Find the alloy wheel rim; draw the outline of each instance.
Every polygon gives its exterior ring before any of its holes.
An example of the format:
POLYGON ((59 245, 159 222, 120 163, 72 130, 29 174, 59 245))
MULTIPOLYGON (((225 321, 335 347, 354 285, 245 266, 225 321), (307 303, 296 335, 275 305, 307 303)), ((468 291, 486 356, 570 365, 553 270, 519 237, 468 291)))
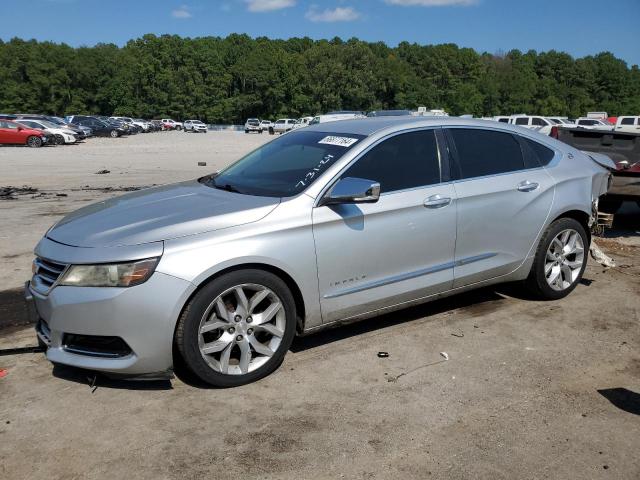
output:
POLYGON ((282 301, 272 290, 262 285, 254 284, 242 284, 227 289, 214 300, 205 311, 198 327, 198 344, 201 355, 211 369, 220 373, 230 375, 242 375, 252 372, 268 362, 278 349, 284 335, 286 324, 286 315, 282 301))
POLYGON ((38 138, 36 137, 31 137, 29 140, 29 144, 30 146, 34 146, 38 144, 38 138))
POLYGON ((584 246, 582 238, 578 232, 572 229, 566 229, 556 235, 549 246, 546 254, 544 271, 546 280, 548 284, 553 290, 562 291, 570 287, 577 281, 584 263, 584 246))

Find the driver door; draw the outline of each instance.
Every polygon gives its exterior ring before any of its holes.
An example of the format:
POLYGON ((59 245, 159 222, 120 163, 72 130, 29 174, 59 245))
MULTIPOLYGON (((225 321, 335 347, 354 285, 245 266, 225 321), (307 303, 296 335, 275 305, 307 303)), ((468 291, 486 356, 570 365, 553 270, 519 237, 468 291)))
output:
POLYGON ((317 258, 320 300, 324 323, 353 317, 445 291, 452 288, 456 229, 456 208, 455 191, 448 181, 448 167, 442 168, 435 128, 393 135, 383 140, 359 157, 341 176, 367 179, 381 184, 381 194, 377 203, 327 205, 313 208, 313 229, 317 258))

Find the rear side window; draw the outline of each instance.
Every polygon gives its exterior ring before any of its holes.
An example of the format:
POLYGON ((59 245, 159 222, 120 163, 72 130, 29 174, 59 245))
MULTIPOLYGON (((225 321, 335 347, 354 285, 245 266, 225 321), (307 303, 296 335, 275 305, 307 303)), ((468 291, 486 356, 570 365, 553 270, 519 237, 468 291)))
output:
POLYGON ((542 118, 538 117, 533 117, 532 120, 532 125, 537 126, 543 126, 547 125, 547 124, 542 118))
POLYGON ((374 147, 364 155, 342 175, 342 178, 349 177, 362 178, 379 182, 383 193, 436 184, 440 182, 440 173, 438 149, 434 130, 425 130, 396 135, 374 147))
POLYGON ((522 118, 517 118, 515 122, 516 125, 528 125, 528 121, 529 119, 525 117, 520 117, 522 118))
POLYGON ((636 120, 632 117, 626 117, 628 118, 623 118, 621 122, 621 125, 634 125, 634 120, 636 120))
POLYGON ((460 178, 464 179, 510 172, 524 169, 525 165, 520 145, 512 134, 490 130, 472 129, 448 129, 455 144, 460 172, 460 178))
POLYGON ((524 137, 520 137, 524 159, 527 168, 535 168, 535 167, 548 165, 553 158, 555 154, 553 150, 537 142, 524 137))

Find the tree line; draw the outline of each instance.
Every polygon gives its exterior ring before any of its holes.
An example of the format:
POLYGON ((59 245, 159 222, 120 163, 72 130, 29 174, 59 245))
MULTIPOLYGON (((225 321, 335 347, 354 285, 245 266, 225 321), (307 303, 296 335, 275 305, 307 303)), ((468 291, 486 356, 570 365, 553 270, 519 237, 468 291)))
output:
POLYGON ((74 48, 65 44, 16 39, 0 43, 0 112, 38 112, 57 115, 74 114, 122 115, 147 118, 172 117, 178 119, 197 118, 210 123, 239 123, 250 117, 269 118, 313 115, 333 110, 414 109, 422 104, 428 108, 443 108, 453 115, 470 114, 477 116, 518 113, 577 117, 594 110, 618 114, 640 114, 640 70, 607 52, 575 59, 567 53, 555 51, 542 52, 513 50, 499 54, 481 53, 452 44, 421 45, 404 42, 395 47, 352 39, 313 40, 307 37, 279 40, 235 34, 224 37, 183 38, 175 35, 159 36, 148 34, 121 47, 111 44, 74 48))

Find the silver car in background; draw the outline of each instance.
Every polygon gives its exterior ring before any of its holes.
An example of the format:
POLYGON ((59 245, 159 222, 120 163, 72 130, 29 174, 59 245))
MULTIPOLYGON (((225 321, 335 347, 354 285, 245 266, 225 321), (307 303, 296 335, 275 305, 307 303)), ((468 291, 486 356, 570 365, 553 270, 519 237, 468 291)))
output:
POLYGON ((312 332, 346 321, 359 320, 463 291, 502 282, 522 281, 541 298, 560 299, 572 291, 583 275, 598 198, 609 188, 608 158, 589 155, 534 131, 497 122, 452 118, 385 117, 342 121, 308 126, 267 143, 217 174, 191 181, 139 191, 82 208, 55 224, 37 245, 34 274, 25 291, 48 359, 56 363, 135 377, 170 376, 176 355, 201 379, 216 386, 238 386, 263 377, 278 368, 295 335, 312 332))

